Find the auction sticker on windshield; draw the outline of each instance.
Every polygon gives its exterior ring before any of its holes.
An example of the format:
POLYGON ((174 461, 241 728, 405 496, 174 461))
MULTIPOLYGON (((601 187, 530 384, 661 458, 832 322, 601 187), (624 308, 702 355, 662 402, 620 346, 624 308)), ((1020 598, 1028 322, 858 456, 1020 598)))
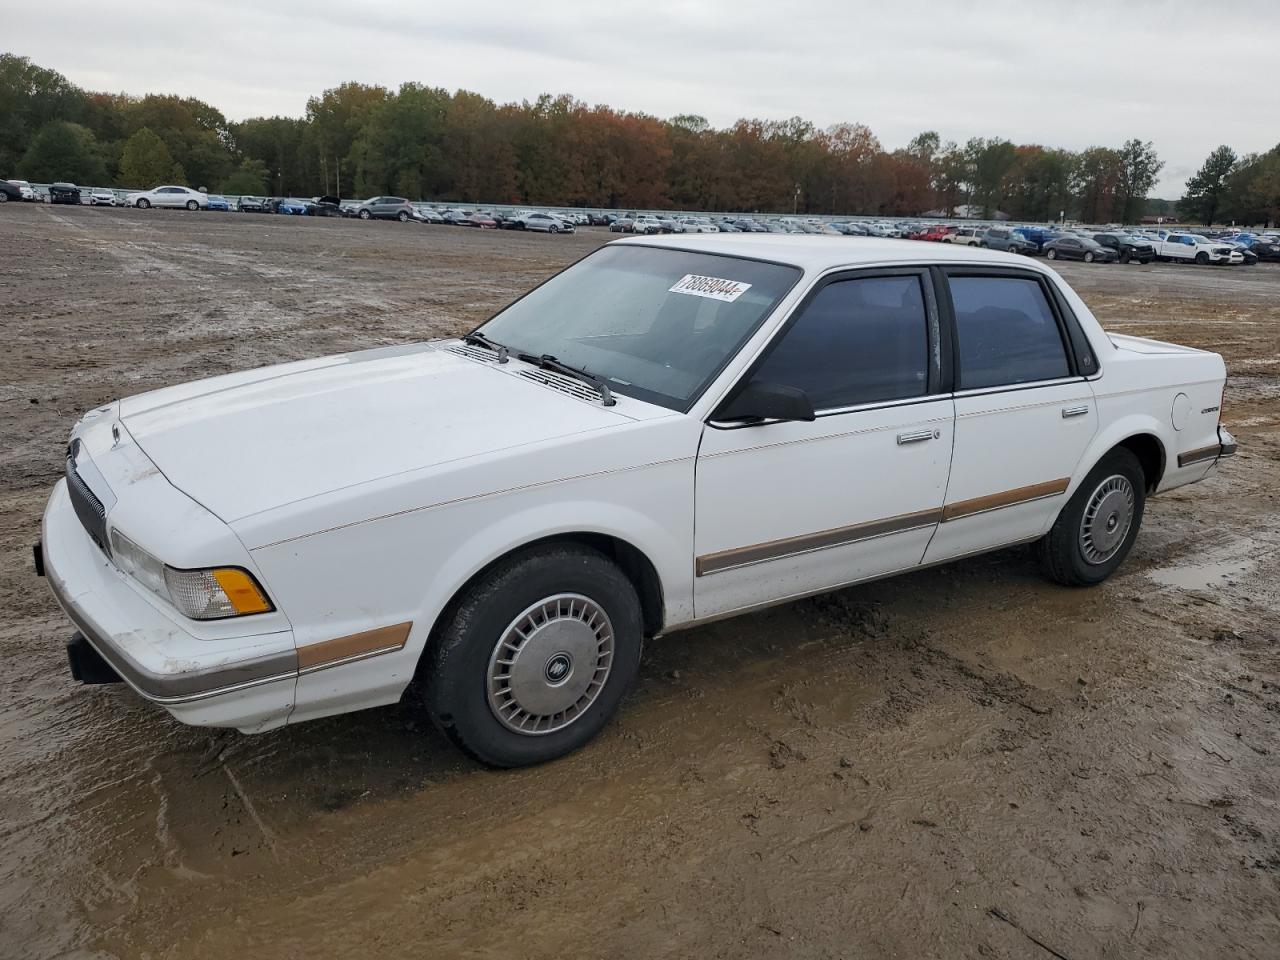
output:
POLYGON ((687 274, 670 288, 669 292, 703 297, 728 302, 733 302, 750 288, 751 284, 713 277, 687 274))

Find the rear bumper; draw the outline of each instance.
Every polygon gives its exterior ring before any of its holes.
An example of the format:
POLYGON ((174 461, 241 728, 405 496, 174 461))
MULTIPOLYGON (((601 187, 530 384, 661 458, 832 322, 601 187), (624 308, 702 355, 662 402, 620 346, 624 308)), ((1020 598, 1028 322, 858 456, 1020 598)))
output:
POLYGON ((115 673, 139 695, 161 705, 186 723, 260 730, 284 723, 293 704, 297 673, 297 658, 291 631, 209 640, 185 630, 178 614, 167 616, 114 566, 84 531, 71 504, 64 480, 56 485, 43 517, 40 559, 55 599, 87 643, 115 673))
POLYGON ((1237 441, 1224 427, 1218 426, 1219 442, 1184 452, 1179 454, 1177 459, 1178 467, 1181 468, 1200 463, 1216 462, 1235 455, 1237 451, 1237 441))

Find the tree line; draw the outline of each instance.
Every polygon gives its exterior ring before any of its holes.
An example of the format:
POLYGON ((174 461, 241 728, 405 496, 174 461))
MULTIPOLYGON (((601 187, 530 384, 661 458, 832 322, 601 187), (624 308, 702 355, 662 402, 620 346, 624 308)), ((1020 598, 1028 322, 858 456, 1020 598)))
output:
MULTIPOLYGON (((309 99, 304 117, 258 117, 234 123, 203 100, 164 95, 133 96, 86 91, 24 57, 3 53, 0 57, 0 169, 40 182, 56 180, 146 188, 168 181, 233 194, 364 197, 386 193, 426 200, 617 208, 656 208, 912 216, 936 209, 948 214, 965 205, 990 218, 999 210, 1018 220, 1056 220, 1061 214, 1091 222, 1137 221, 1163 166, 1150 143, 1137 140, 1074 151, 995 138, 973 138, 960 145, 927 130, 900 149, 887 150, 866 125, 844 122, 822 129, 798 116, 781 122, 745 118, 723 129, 692 113, 665 119, 553 95, 502 105, 475 93, 406 82, 398 90, 346 82, 309 99)), ((1277 194, 1242 189, 1261 215, 1274 216, 1277 194)), ((1207 184, 1204 195, 1227 196, 1226 189, 1207 184)), ((1265 165, 1264 157, 1240 162, 1265 165)))

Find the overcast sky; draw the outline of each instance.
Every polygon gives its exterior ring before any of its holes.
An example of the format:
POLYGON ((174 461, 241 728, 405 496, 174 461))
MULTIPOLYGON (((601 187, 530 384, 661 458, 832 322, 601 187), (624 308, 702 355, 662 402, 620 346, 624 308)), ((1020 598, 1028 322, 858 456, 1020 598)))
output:
POLYGON ((981 135, 1076 149, 1096 144, 1117 146, 1130 137, 1152 140, 1166 165, 1154 195, 1175 198, 1211 149, 1225 142, 1241 153, 1269 149, 1280 139, 1280 86, 1273 67, 1280 30, 1280 2, 1225 3, 1212 0, 1012 0, 501 0, 342 2, 331 0, 129 0, 105 8, 99 0, 55 0, 51 3, 7 4, 3 46, 90 88, 139 94, 163 92, 200 97, 234 119, 270 114, 302 115, 307 97, 348 80, 394 87, 406 81, 473 90, 500 102, 532 99, 541 92, 572 93, 582 100, 665 117, 698 112, 720 127, 745 116, 779 120, 797 114, 824 126, 840 121, 865 122, 890 150, 926 128, 958 141, 981 135))

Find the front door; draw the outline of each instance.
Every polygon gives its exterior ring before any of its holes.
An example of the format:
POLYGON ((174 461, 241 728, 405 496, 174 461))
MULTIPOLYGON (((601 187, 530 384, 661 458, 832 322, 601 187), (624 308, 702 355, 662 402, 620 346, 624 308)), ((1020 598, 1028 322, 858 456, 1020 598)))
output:
POLYGON ((1092 357, 1072 358, 1063 305, 1052 295, 1047 278, 1014 272, 992 273, 953 268, 946 270, 956 341, 955 445, 942 520, 924 559, 932 563, 1040 536, 1065 503, 1067 489, 1099 424, 1091 385, 1080 373, 1082 365, 1093 365, 1092 357))
POLYGON ((828 279, 798 310, 743 379, 792 386, 807 392, 818 416, 811 422, 722 422, 713 418, 704 429, 696 470, 695 529, 695 611, 700 619, 813 592, 917 566, 940 519, 952 448, 953 404, 943 386, 938 314, 927 270, 891 270, 843 274, 828 279))

